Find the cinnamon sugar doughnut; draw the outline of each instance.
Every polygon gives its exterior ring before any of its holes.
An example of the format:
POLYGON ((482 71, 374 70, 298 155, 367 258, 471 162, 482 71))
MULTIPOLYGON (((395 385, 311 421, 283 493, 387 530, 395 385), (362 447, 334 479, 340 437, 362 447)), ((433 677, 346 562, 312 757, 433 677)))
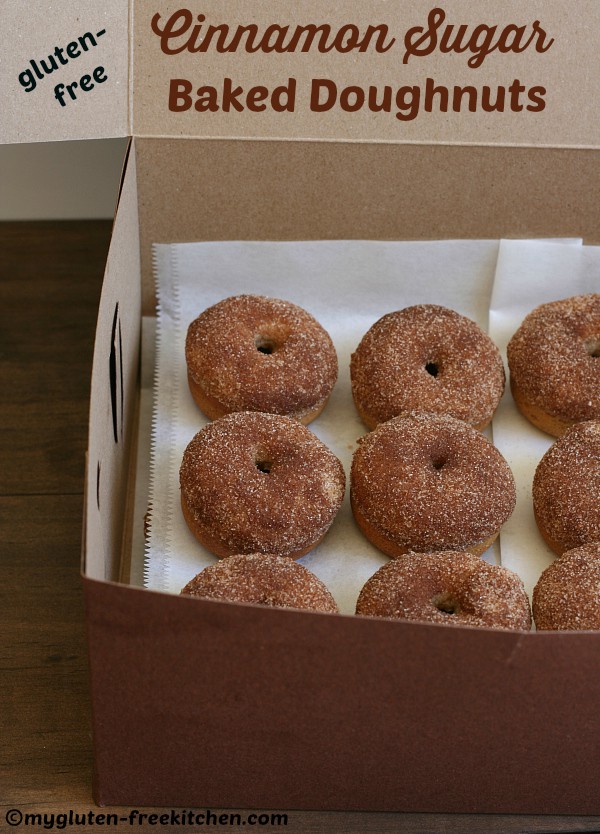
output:
POLYGON ((412 551, 468 550, 478 556, 491 544, 514 509, 516 496, 514 480, 509 467, 499 451, 479 432, 465 423, 449 416, 414 413, 395 418, 381 425, 362 439, 353 459, 351 471, 351 503, 355 519, 366 537, 387 555, 394 557, 412 551))
POLYGON ((534 515, 541 534, 551 549, 559 555, 576 547, 600 540, 600 419, 576 424, 557 439, 538 464, 534 477, 532 491, 534 515))
POLYGON ((326 403, 337 378, 338 365, 336 352, 330 337, 320 324, 305 310, 289 302, 260 296, 241 295, 228 298, 208 308, 188 326, 185 351, 190 391, 199 408, 211 419, 239 411, 257 411, 292 416, 307 424, 319 415, 326 403))
POLYGON ((357 409, 363 421, 371 429, 381 423, 408 411, 423 411, 454 416, 481 430, 489 423, 504 391, 505 377, 503 363, 497 347, 475 322, 449 309, 435 305, 421 304, 387 314, 377 321, 364 336, 351 359, 352 392, 357 409))
POLYGON ((573 423, 600 418, 600 294, 587 294, 541 305, 528 315, 510 341, 507 348, 511 390, 517 407, 532 424, 549 434, 559 436, 573 423))
POLYGON ((305 567, 287 558, 269 554, 233 555, 206 568, 197 575, 182 589, 181 594, 207 599, 251 603, 268 606, 319 611, 327 613, 338 613, 338 608, 333 597, 322 581, 305 567))
POLYGON ((315 547, 326 534, 340 506, 345 491, 345 476, 341 462, 311 431, 294 419, 255 412, 241 412, 225 416, 209 424, 197 433, 186 448, 180 470, 181 500, 184 517, 192 532, 205 547, 220 557, 246 553, 270 553, 297 558, 315 547))
POLYGON ((569 550, 556 560, 542 574, 533 591, 533 614, 537 630, 600 630, 600 542, 569 550))
POLYGON ((377 571, 362 588, 357 601, 356 614, 367 615, 450 625, 527 630, 531 629, 531 617, 529 601, 521 579, 514 573, 505 568, 489 564, 468 552, 445 551, 432 553, 409 553, 389 562, 377 571))

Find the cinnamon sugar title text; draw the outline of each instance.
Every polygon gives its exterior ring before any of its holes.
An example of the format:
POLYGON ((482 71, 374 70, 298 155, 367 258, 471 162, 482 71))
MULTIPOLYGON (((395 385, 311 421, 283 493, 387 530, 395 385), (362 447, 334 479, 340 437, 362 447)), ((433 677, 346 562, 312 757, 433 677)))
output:
POLYGON ((431 77, 417 85, 400 83, 403 67, 435 53, 458 56, 462 59, 460 66, 476 71, 495 53, 546 53, 554 43, 538 19, 527 25, 464 24, 449 21, 443 8, 433 8, 421 25, 414 25, 401 34, 394 33, 387 24, 381 23, 360 27, 352 23, 336 26, 325 23, 297 25, 272 25, 209 23, 204 15, 181 9, 166 17, 156 12, 151 21, 152 32, 159 38, 160 48, 165 55, 221 53, 275 54, 310 53, 355 55, 354 61, 367 52, 384 54, 396 50, 399 59, 397 83, 341 85, 331 78, 321 77, 309 79, 307 90, 300 96, 298 79, 289 77, 274 87, 244 85, 243 80, 226 77, 218 85, 202 83, 202 79, 171 78, 168 89, 168 109, 175 113, 194 111, 200 114, 223 112, 294 112, 301 97, 313 113, 326 113, 337 108, 349 114, 361 111, 392 114, 400 121, 413 121, 421 112, 522 112, 539 113, 545 109, 547 88, 539 84, 528 86, 517 77, 497 86, 468 84, 448 86, 431 77))

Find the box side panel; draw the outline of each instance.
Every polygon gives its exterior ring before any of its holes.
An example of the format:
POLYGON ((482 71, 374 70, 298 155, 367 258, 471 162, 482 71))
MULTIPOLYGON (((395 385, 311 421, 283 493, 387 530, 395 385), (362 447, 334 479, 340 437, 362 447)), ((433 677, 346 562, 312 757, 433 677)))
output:
POLYGON ((97 765, 96 800, 103 804, 221 807, 573 814, 600 814, 597 777, 600 766, 600 678, 588 673, 600 663, 599 635, 524 635, 302 613, 178 598, 89 580, 85 581, 90 635, 97 765))
POLYGON ((120 560, 132 435, 135 430, 134 414, 136 409, 141 317, 139 238, 135 152, 131 146, 126 166, 106 267, 97 325, 92 373, 86 495, 86 502, 84 571, 90 576, 101 579, 117 578, 120 560))
POLYGON ((318 0, 290 3, 204 0, 201 9, 182 9, 179 0, 166 0, 154 5, 135 0, 134 131, 136 135, 357 140, 402 142, 599 147, 600 55, 596 33, 600 28, 600 9, 596 0, 581 0, 569 5, 560 0, 506 0, 502 2, 458 0, 436 5, 404 0, 372 0, 368 3, 344 0, 326 6, 318 0))
POLYGON ((141 139, 137 141, 139 170, 142 265, 145 311, 153 310, 153 288, 151 278, 151 243, 156 242, 235 239, 281 240, 290 239, 413 239, 583 236, 589 244, 600 241, 600 152, 576 150, 456 147, 294 142, 259 142, 141 139))
POLYGON ((2 103, 2 117, 0 121, 0 143, 11 143, 118 137, 128 136, 129 78, 129 2, 125 0, 105 0, 101 3, 23 3, 10 0, 2 4, 2 29, 6 37, 2 57, 2 71, 0 75, 0 99, 2 103))

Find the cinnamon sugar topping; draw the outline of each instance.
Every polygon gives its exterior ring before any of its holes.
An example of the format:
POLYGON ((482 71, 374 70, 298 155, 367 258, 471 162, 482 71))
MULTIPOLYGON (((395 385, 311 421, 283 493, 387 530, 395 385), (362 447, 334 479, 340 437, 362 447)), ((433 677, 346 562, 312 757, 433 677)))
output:
POLYGON ((519 391, 524 400, 547 413, 568 422, 578 422, 600 417, 600 294, 587 294, 541 305, 527 316, 508 344, 507 351, 512 386, 519 391))
POLYGON ((333 613, 339 612, 335 601, 323 582, 305 567, 289 559, 269 554, 251 554, 247 555, 234 555, 204 569, 182 589, 181 594, 207 599, 252 603, 266 606, 301 609, 333 613))
POLYGON ((537 630, 559 630, 600 629, 600 541, 596 543, 570 550, 558 559, 543 572, 533 592, 533 611, 537 630))
POLYGON ((259 413, 241 412, 224 417, 208 425, 193 438, 186 449, 180 471, 182 497, 195 533, 202 540, 208 539, 219 544, 219 555, 260 552, 288 555, 307 550, 324 536, 339 509, 345 491, 345 477, 342 465, 332 452, 308 429, 291 418, 259 413))
POLYGON ((504 391, 505 379, 504 367, 497 347, 475 322, 441 306, 422 304, 384 315, 365 335, 351 359, 352 390, 357 407, 369 428, 408 411, 426 411, 431 413, 448 414, 480 428, 489 422, 504 391))
POLYGON ((354 456, 351 472, 351 496, 353 504, 382 536, 407 549, 423 551, 452 549, 461 550, 491 537, 513 512, 516 498, 514 480, 509 467, 497 449, 480 432, 450 416, 413 413, 384 423, 364 438, 354 456))
POLYGON ((535 517, 542 533, 552 548, 558 553, 589 543, 600 540, 600 419, 574 425, 554 443, 539 463, 534 476, 532 491, 535 517))
POLYGON ((186 358, 190 379, 209 400, 218 403, 221 414, 239 411, 257 411, 294 416, 300 419, 318 409, 327 399, 337 379, 337 356, 331 339, 323 328, 308 312, 290 302, 259 296, 241 295, 226 299, 208 308, 189 325, 186 342, 186 358))
POLYGON ((529 603, 522 581, 516 574, 504 568, 489 564, 467 552, 446 551, 430 553, 409 553, 387 563, 370 578, 360 592, 356 609, 357 614, 451 625, 528 630, 532 627, 529 603))

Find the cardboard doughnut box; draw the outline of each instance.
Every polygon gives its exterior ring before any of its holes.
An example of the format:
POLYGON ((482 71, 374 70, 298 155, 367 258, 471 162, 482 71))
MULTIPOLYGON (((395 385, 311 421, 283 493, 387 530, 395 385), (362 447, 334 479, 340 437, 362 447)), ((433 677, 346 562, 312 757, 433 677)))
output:
POLYGON ((526 4, 449 2, 442 9, 428 3, 342 2, 326 10, 317 0, 183 4, 164 0, 107 0, 93 9, 68 1, 44 20, 43 9, 9 5, 7 25, 15 32, 2 83, 7 106, 3 142, 130 136, 98 318, 92 384, 82 567, 90 655, 95 757, 95 798, 99 804, 496 813, 600 814, 597 777, 600 764, 600 633, 510 633, 298 612, 192 600, 131 586, 120 577, 130 554, 138 418, 141 321, 155 310, 150 246, 156 242, 246 240, 399 240, 582 237, 586 243, 600 243, 600 212, 599 51, 588 33, 600 31, 600 10, 594 0, 579 0, 572 9, 558 0, 526 4))

